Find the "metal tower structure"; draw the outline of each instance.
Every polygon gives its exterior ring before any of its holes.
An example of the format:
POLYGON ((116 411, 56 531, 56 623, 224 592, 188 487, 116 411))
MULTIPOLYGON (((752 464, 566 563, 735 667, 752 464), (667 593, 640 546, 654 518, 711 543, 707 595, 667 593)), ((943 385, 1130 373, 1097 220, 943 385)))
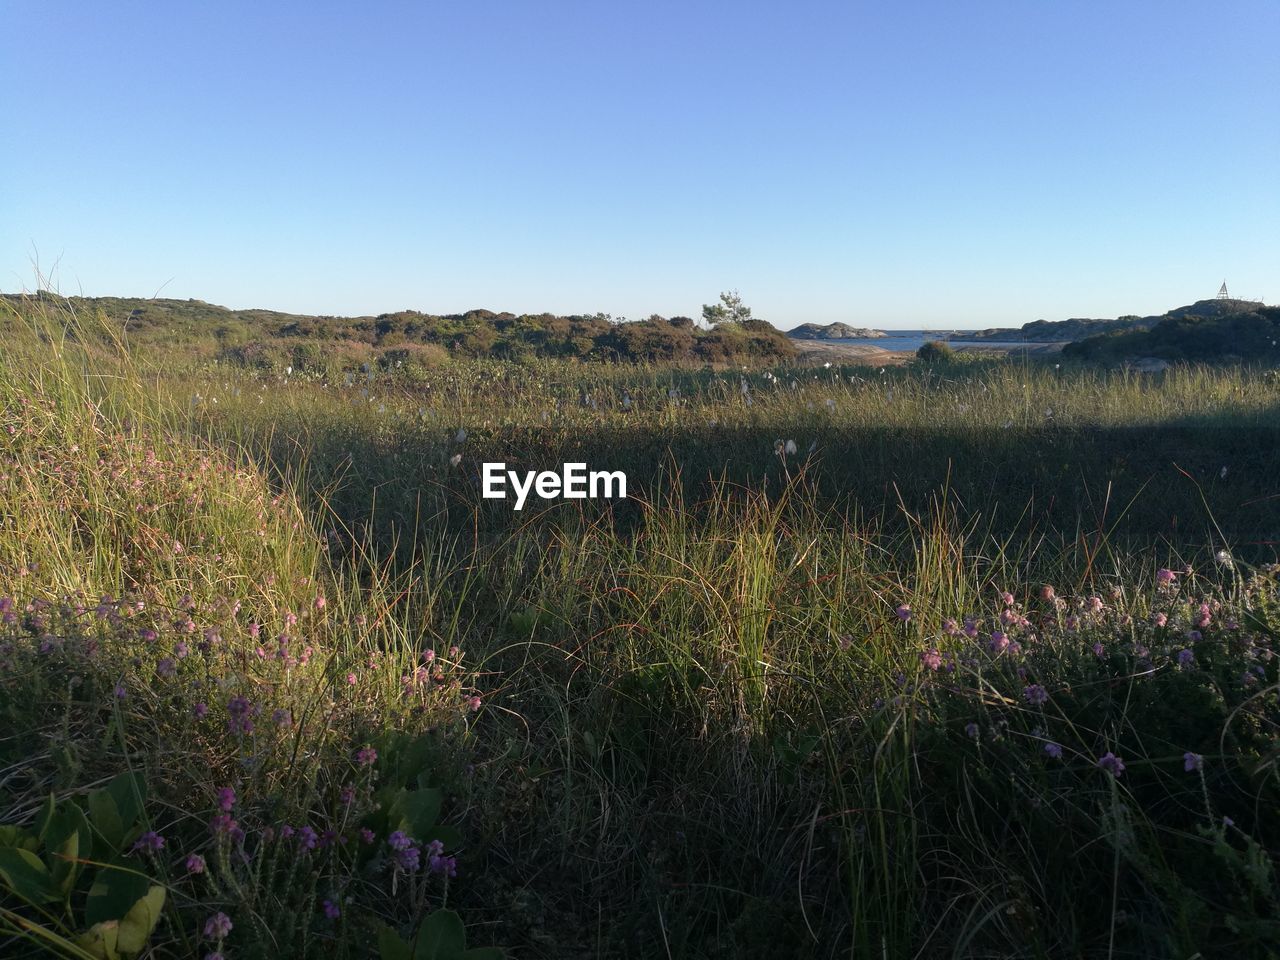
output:
POLYGON ((1227 287, 1225 280, 1224 280, 1218 292, 1217 297, 1219 299, 1231 299, 1227 287))

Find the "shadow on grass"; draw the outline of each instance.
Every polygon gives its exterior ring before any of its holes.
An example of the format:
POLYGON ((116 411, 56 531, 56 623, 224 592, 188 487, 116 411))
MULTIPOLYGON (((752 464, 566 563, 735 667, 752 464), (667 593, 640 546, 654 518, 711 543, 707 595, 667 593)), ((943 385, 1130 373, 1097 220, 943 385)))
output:
MULTIPOLYGON (((640 512, 639 504, 529 499, 521 513, 514 512, 514 500, 484 500, 481 494, 481 465, 502 460, 510 470, 558 471, 564 462, 584 462, 590 469, 626 472, 629 498, 652 502, 671 495, 677 483, 685 504, 696 504, 718 481, 777 494, 790 482, 804 484, 836 523, 853 514, 880 524, 887 533, 905 528, 907 514, 922 515, 941 496, 955 509, 958 519, 1002 541, 1035 535, 1062 542, 1105 536, 1112 542, 1185 551, 1224 545, 1257 562, 1275 559, 1280 541, 1280 410, 1271 425, 1235 426, 1218 418, 1159 427, 1078 429, 1054 426, 996 429, 798 428, 784 438, 753 430, 695 426, 666 430, 617 426, 566 432, 529 426, 475 432, 460 445, 425 430, 375 438, 333 434, 311 428, 303 476, 314 494, 323 496, 347 530, 372 532, 379 544, 409 544, 417 534, 450 530, 498 536, 513 525, 584 509, 589 517, 607 509, 617 523, 626 523, 640 512), (778 456, 776 444, 795 442, 797 454, 778 456)), ((265 445, 276 468, 298 468, 299 444, 283 429, 265 445)))

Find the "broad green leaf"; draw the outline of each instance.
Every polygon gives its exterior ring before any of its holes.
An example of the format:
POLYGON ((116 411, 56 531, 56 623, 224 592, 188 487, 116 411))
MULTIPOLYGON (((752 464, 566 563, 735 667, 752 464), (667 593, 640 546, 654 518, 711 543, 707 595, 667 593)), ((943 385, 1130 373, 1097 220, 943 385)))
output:
POLYGON ((73 830, 66 837, 59 848, 49 850, 52 878, 64 895, 68 894, 73 886, 79 871, 80 834, 73 830))
POLYGON ((117 866, 104 866, 97 872, 85 902, 85 921, 91 924, 121 920, 138 900, 147 895, 150 884, 149 879, 138 871, 117 866))
POLYGON ((118 947, 120 953, 138 954, 145 948, 147 940, 154 929, 161 915, 165 899, 165 890, 162 886, 152 885, 146 895, 138 900, 119 924, 118 947))
POLYGON ((140 773, 126 772, 115 777, 105 788, 115 802, 123 830, 128 831, 141 816, 146 800, 146 784, 140 773))
POLYGON ((436 910, 421 923, 415 943, 414 960, 455 960, 465 947, 465 929, 462 921, 456 912, 449 910, 436 910))
POLYGON ((405 941, 391 928, 384 924, 377 924, 377 941, 380 960, 413 960, 412 949, 409 943, 405 941))
POLYGON ((105 788, 90 792, 87 799, 91 824, 103 841, 110 852, 118 852, 122 847, 125 829, 118 806, 109 789, 105 788))
POLYGON ((92 833, 84 813, 76 803, 69 800, 59 805, 47 829, 45 839, 46 857, 55 881, 65 890, 69 890, 79 870, 75 859, 82 854, 87 856, 91 852, 92 833))
POLYGON ((429 843, 434 840, 439 840, 448 852, 461 846, 461 834, 457 828, 449 825, 437 825, 418 838, 424 843, 429 843))
POLYGON ((0 847, 19 847, 30 848, 30 841, 36 839, 24 830, 16 826, 6 825, 0 827, 0 847))
POLYGON ((118 932, 117 924, 114 920, 102 923, 96 924, 88 931, 77 938, 76 945, 90 954, 103 960, 118 960, 119 954, 117 950, 118 932))
POLYGON ((32 904, 41 904, 61 900, 62 896, 43 861, 32 852, 21 848, 0 848, 0 879, 15 896, 32 904))
POLYGON ((42 805, 36 820, 33 831, 37 838, 43 841, 50 824, 53 819, 57 801, 51 792, 47 799, 42 805))
POLYGON ((403 820, 399 826, 416 839, 423 840, 435 827, 442 804, 442 796, 440 791, 436 789, 418 790, 403 792, 398 799, 397 810, 403 820))

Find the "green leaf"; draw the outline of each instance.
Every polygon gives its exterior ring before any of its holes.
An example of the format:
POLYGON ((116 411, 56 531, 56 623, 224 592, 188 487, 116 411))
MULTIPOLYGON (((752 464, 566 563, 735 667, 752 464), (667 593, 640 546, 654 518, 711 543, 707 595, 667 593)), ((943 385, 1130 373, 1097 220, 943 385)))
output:
POLYGON ((77 804, 69 800, 59 805, 47 829, 45 839, 46 855, 55 881, 64 891, 69 891, 81 867, 75 860, 82 854, 88 855, 92 846, 92 832, 83 812, 77 804))
POLYGON ((87 800, 91 824, 104 842, 108 850, 113 853, 120 850, 124 841, 125 827, 117 804, 107 787, 90 792, 87 800))
POLYGON ((117 950, 118 934, 118 926, 115 920, 103 923, 96 924, 76 939, 76 945, 100 960, 118 960, 119 955, 117 950))
POLYGON ((413 960, 412 947, 390 927, 385 924, 376 923, 378 948, 380 960, 413 960))
POLYGON ((64 895, 69 893, 74 884, 79 872, 78 860, 80 848, 80 834, 73 830, 67 836, 59 848, 50 851, 52 878, 64 895))
POLYGON ((420 789, 411 791, 403 791, 397 799, 395 811, 401 818, 400 828, 418 840, 423 840, 436 827, 436 823, 442 804, 442 795, 438 789, 420 789))
POLYGON ((145 896, 137 901, 119 924, 118 949, 123 953, 139 953, 145 948, 147 940, 154 929, 161 915, 165 899, 165 890, 162 886, 152 885, 145 896))
POLYGON ((36 839, 19 827, 8 825, 0 826, 0 847, 17 847, 32 848, 31 841, 36 839))
POLYGON ((37 838, 43 841, 49 826, 53 818, 56 807, 56 799, 51 792, 47 799, 42 805, 34 826, 33 831, 37 838))
POLYGON ((115 802, 123 831, 128 831, 142 815, 146 799, 146 784, 141 774, 134 772, 126 772, 115 777, 105 788, 115 802))
POLYGON ((434 840, 440 841, 447 851, 451 851, 461 846, 461 833, 456 827, 445 825, 437 825, 420 838, 422 843, 429 843, 434 840))
POLYGON ((422 922, 417 935, 413 960, 456 960, 465 948, 465 929, 462 921, 456 912, 449 910, 437 910, 431 914, 422 922))
POLYGON ((89 890, 85 906, 85 921, 91 924, 121 920, 138 900, 148 893, 149 879, 138 871, 117 866, 107 865, 99 869, 89 890))
POLYGON ((35 905, 61 900, 62 896, 45 864, 33 852, 20 848, 0 848, 0 879, 16 897, 35 905))

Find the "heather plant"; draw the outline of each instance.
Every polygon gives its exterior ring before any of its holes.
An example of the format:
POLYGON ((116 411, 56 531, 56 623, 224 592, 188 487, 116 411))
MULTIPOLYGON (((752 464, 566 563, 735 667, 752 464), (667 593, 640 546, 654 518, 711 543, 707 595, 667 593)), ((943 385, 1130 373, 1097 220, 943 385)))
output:
MULTIPOLYGON (((128 929, 157 914, 146 948, 162 956, 486 956, 467 944, 508 943, 522 956, 1271 956, 1277 949, 1277 745, 1276 384, 1260 370, 1179 368, 1151 377, 1021 360, 864 367, 715 369, 441 360, 423 366, 348 359, 258 367, 59 339, 52 330, 2 364, 6 420, 0 669, 6 826, 52 873, 62 860, 39 834, 43 805, 81 809, 93 833, 103 788, 146 798, 112 850, 134 879, 107 921, 119 924, 156 887, 128 929), (529 470, 576 459, 629 472, 628 501, 511 506, 480 501, 476 475, 488 458, 529 470)), ((87 934, 88 864, 55 907, 3 901, 16 945, 57 949, 87 934)))
POLYGON ((283 477, 274 483, 242 459, 175 430, 178 421, 124 355, 96 357, 72 343, 46 337, 43 359, 6 364, 0 382, 5 422, 0 500, 7 527, 0 556, 0 709, 9 732, 2 745, 5 793, 0 851, 0 931, 6 956, 44 949, 69 956, 126 957, 157 949, 188 956, 308 956, 321 949, 361 957, 377 923, 414 926, 442 908, 458 866, 459 833, 437 821, 447 800, 440 789, 460 780, 470 721, 481 704, 457 648, 437 654, 422 635, 407 628, 420 601, 412 574, 356 577, 327 560, 322 539, 283 477))

